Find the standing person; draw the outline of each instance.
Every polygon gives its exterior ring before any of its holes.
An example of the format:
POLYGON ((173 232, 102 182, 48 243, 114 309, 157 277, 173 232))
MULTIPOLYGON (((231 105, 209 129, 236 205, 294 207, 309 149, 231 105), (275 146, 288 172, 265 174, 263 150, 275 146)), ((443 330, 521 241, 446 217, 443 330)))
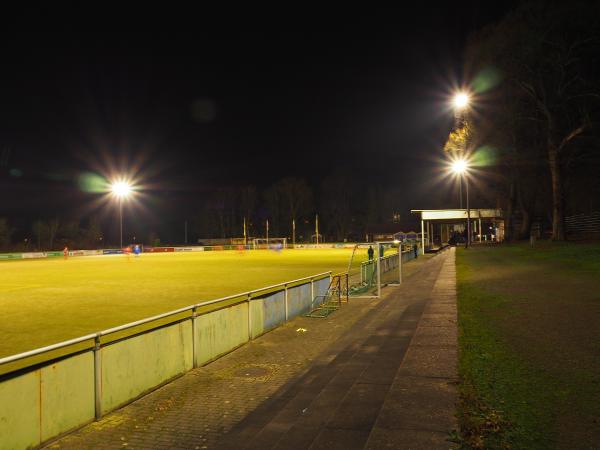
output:
POLYGON ((68 257, 68 253, 69 251, 67 246, 65 246, 63 250, 63 254, 65 261, 68 257))
POLYGON ((414 254, 414 258, 417 259, 418 255, 418 247, 416 243, 415 243, 413 247, 414 254))
POLYGON ((373 260, 374 252, 373 248, 372 247, 371 245, 368 250, 368 258, 369 260, 373 260))

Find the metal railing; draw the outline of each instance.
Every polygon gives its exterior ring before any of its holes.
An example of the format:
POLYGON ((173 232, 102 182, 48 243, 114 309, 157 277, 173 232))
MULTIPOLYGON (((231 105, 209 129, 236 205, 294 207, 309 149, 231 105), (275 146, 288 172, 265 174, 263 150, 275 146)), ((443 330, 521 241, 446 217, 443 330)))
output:
MULTIPOLYGON (((128 330, 186 312, 191 312, 190 316, 179 318, 167 323, 162 322, 153 327, 136 331, 119 340, 132 338, 138 335, 149 332, 168 325, 189 320, 192 320, 192 343, 193 367, 198 367, 198 350, 196 346, 196 340, 198 333, 196 319, 201 316, 215 311, 222 308, 199 312, 198 308, 224 303, 223 308, 234 306, 241 303, 257 300, 268 295, 283 291, 285 306, 285 321, 289 321, 288 289, 311 283, 311 307, 315 297, 314 282, 331 277, 332 272, 328 271, 314 275, 284 282, 261 288, 202 302, 129 323, 29 351, 6 357, 0 359, 0 366, 16 362, 24 359, 41 355, 87 341, 93 341, 93 346, 84 349, 78 348, 68 353, 51 357, 41 362, 37 361, 28 366, 21 367, 3 374, 4 377, 17 370, 21 373, 31 367, 37 367, 41 364, 48 364, 58 358, 62 358, 88 351, 94 351, 94 377, 95 415, 98 420, 102 416, 101 397, 101 372, 100 351, 103 346, 110 345, 110 341, 103 344, 100 338, 119 332, 128 330), (227 303, 230 300, 240 299, 236 302, 227 303)), ((252 319, 251 308, 248 306, 248 341, 253 340, 252 329, 252 319)))
MULTIPOLYGON (((380 262, 382 266, 382 274, 393 269, 397 268, 398 256, 396 252, 395 254, 391 254, 380 257, 380 262)), ((367 277, 368 270, 367 267, 372 265, 373 266, 372 270, 375 271, 375 267, 377 262, 376 258, 371 260, 361 262, 360 271, 361 279, 360 277, 360 282, 365 282, 367 277)), ((412 251, 402 251, 402 263, 406 262, 414 258, 412 251)))
MULTIPOLYGON (((18 354, 2 358, 0 358, 0 366, 5 364, 45 353, 79 343, 129 329, 181 313, 189 311, 193 313, 198 308, 233 299, 240 298, 240 303, 252 300, 252 295, 259 293, 267 294, 282 287, 286 292, 288 287, 293 287, 308 283, 300 283, 303 281, 310 280, 311 286, 311 295, 314 299, 314 282, 331 275, 331 271, 318 274, 257 289, 212 300, 202 302, 136 321, 83 336, 18 354)), ((142 331, 145 332, 150 331, 154 328, 142 331)), ((202 314, 206 314, 212 311, 208 311, 202 314)), ((229 304, 226 306, 234 306, 229 304)))

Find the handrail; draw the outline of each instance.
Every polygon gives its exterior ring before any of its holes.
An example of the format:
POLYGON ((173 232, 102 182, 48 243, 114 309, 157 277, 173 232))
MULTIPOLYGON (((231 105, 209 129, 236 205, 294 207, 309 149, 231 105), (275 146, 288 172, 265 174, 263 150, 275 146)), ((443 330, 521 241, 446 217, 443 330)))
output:
POLYGON ((98 333, 95 333, 50 345, 18 354, 9 356, 8 357, 0 358, 0 365, 16 361, 32 356, 34 356, 71 345, 86 341, 86 340, 95 339, 98 335, 98 333))
MULTIPOLYGON (((97 333, 101 336, 103 336, 144 324, 156 320, 197 308, 241 297, 247 297, 257 292, 267 291, 268 290, 298 282, 315 278, 326 275, 331 274, 331 271, 314 275, 261 288, 212 300, 207 301, 151 317, 108 329, 97 333)), ((247 298, 243 301, 248 301, 248 298, 247 298)), ((0 360, 0 364, 2 364, 2 360, 0 360)))
POLYGON ((29 357, 38 355, 92 339, 97 339, 103 336, 135 327, 157 320, 177 314, 196 309, 197 308, 240 297, 246 297, 245 301, 252 301, 251 295, 258 292, 267 291, 279 287, 308 280, 322 279, 327 275, 331 275, 331 271, 321 273, 256 289, 212 300, 202 302, 147 318, 136 321, 83 336, 36 349, 2 358, 0 358, 0 366, 4 364, 20 360, 29 357))
POLYGON ((338 273, 332 274, 332 278, 333 277, 339 276, 346 275, 350 272, 346 271, 342 271, 344 272, 340 272, 338 273))
MULTIPOLYGON (((384 260, 392 258, 397 258, 398 253, 394 253, 392 254, 385 255, 381 257, 380 256, 380 260, 384 260)), ((376 259, 371 259, 373 260, 369 260, 361 262, 361 266, 374 263, 376 262, 376 259)), ((411 252, 409 251, 402 251, 402 254, 409 253, 411 252)))

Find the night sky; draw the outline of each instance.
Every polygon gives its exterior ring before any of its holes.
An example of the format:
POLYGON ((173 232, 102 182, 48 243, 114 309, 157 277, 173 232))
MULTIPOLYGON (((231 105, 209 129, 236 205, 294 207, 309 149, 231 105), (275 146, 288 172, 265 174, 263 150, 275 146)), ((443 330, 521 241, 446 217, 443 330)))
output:
POLYGON ((81 190, 79 180, 82 172, 104 173, 135 170, 146 187, 148 221, 168 214, 184 218, 194 203, 202 201, 202 192, 209 186, 254 184, 262 188, 287 175, 302 176, 316 187, 324 177, 336 170, 346 171, 362 183, 378 182, 407 192, 399 202, 402 209, 436 207, 447 201, 448 193, 429 182, 438 170, 443 143, 452 124, 452 116, 446 108, 446 98, 460 80, 464 42, 469 33, 502 16, 508 9, 506 4, 488 7, 476 2, 409 12, 401 9, 357 14, 351 19, 330 20, 319 25, 279 23, 277 27, 261 24, 202 27, 190 31, 111 33, 58 33, 9 32, 2 39, 3 66, 0 89, 0 215, 17 223, 50 216, 83 217, 94 212, 94 195, 81 190), (158 206, 168 206, 168 211, 157 211, 158 206))

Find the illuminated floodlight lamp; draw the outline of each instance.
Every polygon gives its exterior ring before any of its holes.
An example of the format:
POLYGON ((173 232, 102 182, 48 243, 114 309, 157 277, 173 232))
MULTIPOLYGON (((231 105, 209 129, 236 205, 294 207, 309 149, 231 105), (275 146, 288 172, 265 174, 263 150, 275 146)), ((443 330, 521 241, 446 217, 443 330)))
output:
POLYGON ((470 98, 468 94, 464 92, 460 92, 455 94, 453 98, 452 103, 455 109, 460 110, 464 109, 468 106, 470 102, 470 98))
POLYGON ((112 183, 110 187, 113 195, 118 199, 119 209, 120 235, 120 248, 123 248, 123 200, 127 198, 133 191, 133 187, 127 181, 121 180, 112 183))
POLYGON ((114 182, 111 186, 111 190, 114 195, 119 198, 124 198, 128 196, 131 192, 132 191, 132 187, 128 182, 124 181, 116 181, 118 182, 114 182))
POLYGON ((462 159, 458 159, 454 161, 453 161, 451 165, 451 170, 456 174, 461 175, 465 173, 468 169, 469 168, 468 163, 466 160, 462 159))

